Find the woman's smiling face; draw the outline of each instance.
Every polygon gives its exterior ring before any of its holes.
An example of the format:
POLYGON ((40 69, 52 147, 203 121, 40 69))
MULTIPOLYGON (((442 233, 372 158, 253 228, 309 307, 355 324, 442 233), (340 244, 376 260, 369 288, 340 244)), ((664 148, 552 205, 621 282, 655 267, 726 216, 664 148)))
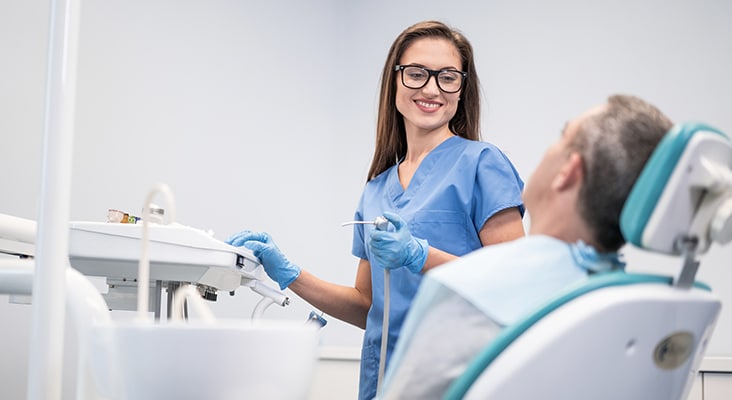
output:
MULTIPOLYGON (((419 89, 412 89, 405 87, 401 82, 401 72, 396 74, 397 83, 396 98, 396 105, 397 109, 404 119, 405 127, 407 132, 425 133, 446 129, 449 122, 454 116, 457 110, 460 93, 445 93, 438 88, 435 77, 430 77, 426 85, 419 89)), ((437 38, 425 38, 414 41, 404 52, 399 62, 400 65, 411 65, 423 67, 432 70, 451 69, 461 71, 462 65, 459 51, 452 43, 445 39, 437 38)))

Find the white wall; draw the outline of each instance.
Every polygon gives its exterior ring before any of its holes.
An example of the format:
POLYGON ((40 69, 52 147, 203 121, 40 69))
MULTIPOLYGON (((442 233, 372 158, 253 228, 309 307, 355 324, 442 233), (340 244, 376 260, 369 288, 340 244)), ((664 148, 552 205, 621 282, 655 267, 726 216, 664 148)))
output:
MULTIPOLYGON (((289 258, 325 279, 348 285, 354 281, 357 260, 350 255, 351 231, 339 225, 351 218, 363 186, 373 147, 379 75, 390 43, 403 28, 421 19, 438 18, 461 29, 473 42, 484 93, 483 137, 505 149, 526 179, 547 147, 557 136, 565 122, 616 92, 634 93, 658 105, 675 121, 701 120, 732 134, 732 79, 732 4, 725 0, 504 1, 299 1, 89 1, 83 2, 71 214, 73 220, 104 220, 108 207, 138 212, 148 190, 157 182, 169 183, 175 193, 179 222, 214 231, 221 240, 242 228, 269 231, 289 258)), ((40 0, 7 0, 0 3, 0 202, 0 213, 36 219, 40 183, 43 106, 48 3, 40 0)), ((710 283, 726 302, 732 305, 732 272, 726 270, 732 249, 714 249, 702 262, 700 278, 710 283)), ((322 345, 354 349, 360 345, 361 331, 331 318, 322 333, 322 345)), ((213 307, 220 317, 248 317, 257 297, 242 289, 233 297, 222 295, 213 307)), ((732 356, 732 312, 725 310, 709 350, 712 355, 732 356)), ((676 270, 677 262, 631 251, 628 258, 642 269, 676 270)), ((297 299, 286 309, 269 308, 267 317, 304 320, 312 307, 297 299)), ((18 364, 0 377, 0 387, 25 379, 18 364)), ((3 341, 21 340, 23 325, 1 333, 3 341)), ((339 398, 339 388, 350 394, 355 381, 336 383, 332 398, 339 398)), ((4 353, 22 360, 22 346, 3 346, 4 353)), ((17 321, 6 308, 0 307, 3 320, 17 321)))

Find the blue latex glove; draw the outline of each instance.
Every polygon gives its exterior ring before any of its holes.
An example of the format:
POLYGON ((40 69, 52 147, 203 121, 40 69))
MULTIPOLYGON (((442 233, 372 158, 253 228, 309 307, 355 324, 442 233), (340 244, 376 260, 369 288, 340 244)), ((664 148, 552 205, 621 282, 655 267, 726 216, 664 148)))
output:
POLYGON ((404 267, 415 273, 419 273, 423 268, 427 258, 429 246, 427 240, 414 238, 409 231, 406 223, 399 215, 389 212, 384 212, 384 217, 395 227, 395 231, 388 231, 373 229, 370 234, 370 240, 369 244, 372 256, 382 268, 393 269, 404 267))
POLYGON ((281 290, 285 289, 301 274, 301 268, 289 261, 279 249, 272 239, 267 233, 261 232, 254 232, 246 230, 231 236, 226 242, 231 245, 239 247, 243 246, 251 250, 255 256, 259 259, 264 269, 268 276, 279 284, 281 290))

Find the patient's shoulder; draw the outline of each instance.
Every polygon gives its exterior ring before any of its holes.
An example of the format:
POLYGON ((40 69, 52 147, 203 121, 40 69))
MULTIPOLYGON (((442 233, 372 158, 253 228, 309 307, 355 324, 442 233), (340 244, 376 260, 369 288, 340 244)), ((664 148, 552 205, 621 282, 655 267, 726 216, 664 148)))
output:
POLYGON ((541 235, 529 235, 522 238, 507 242, 483 247, 467 254, 438 268, 432 269, 430 273, 436 280, 448 279, 456 275, 461 276, 471 272, 488 274, 500 272, 505 269, 512 269, 518 267, 528 267, 540 264, 545 264, 551 260, 559 261, 571 256, 570 245, 567 243, 552 237, 541 235))

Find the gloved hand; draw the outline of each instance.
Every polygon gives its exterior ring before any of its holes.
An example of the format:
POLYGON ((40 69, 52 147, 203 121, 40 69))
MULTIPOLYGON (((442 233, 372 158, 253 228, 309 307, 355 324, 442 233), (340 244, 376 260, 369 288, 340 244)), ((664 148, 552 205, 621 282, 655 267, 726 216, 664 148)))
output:
POLYGON ((369 246, 374 259, 381 266, 386 269, 395 269, 403 266, 415 273, 419 273, 423 268, 427 258, 429 246, 427 240, 414 238, 410 233, 408 229, 407 224, 399 215, 389 212, 384 212, 384 217, 396 228, 395 231, 388 231, 373 229, 370 234, 370 241, 369 246))
POLYGON ((231 236, 226 242, 231 245, 239 247, 243 246, 251 250, 255 256, 259 259, 264 269, 268 276, 279 284, 281 291, 286 288, 301 274, 301 268, 289 261, 279 249, 272 239, 267 233, 261 232, 254 232, 246 230, 231 236))

